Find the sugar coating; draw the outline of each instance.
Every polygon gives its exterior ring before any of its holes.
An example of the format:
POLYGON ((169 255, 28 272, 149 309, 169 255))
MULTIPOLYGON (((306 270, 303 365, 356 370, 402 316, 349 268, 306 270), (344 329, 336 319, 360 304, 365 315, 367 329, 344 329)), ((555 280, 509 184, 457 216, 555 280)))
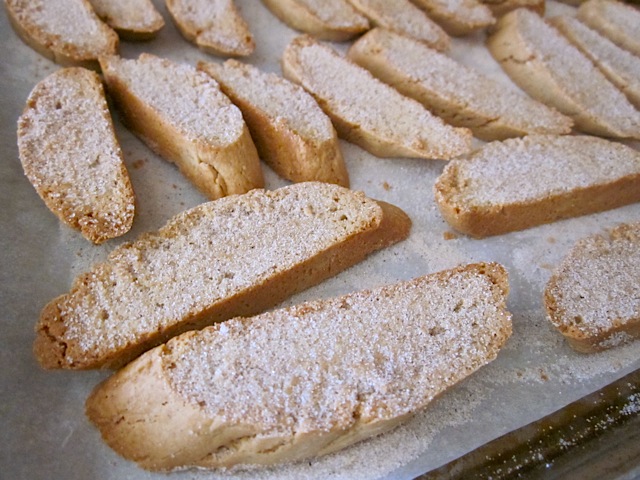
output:
POLYGON ((182 396, 199 405, 211 416, 229 424, 253 424, 263 432, 294 433, 317 430, 346 429, 359 422, 396 417, 422 408, 439 393, 494 358, 510 331, 510 315, 504 309, 504 299, 490 279, 475 269, 442 276, 425 277, 371 291, 364 291, 323 302, 316 301, 246 319, 235 319, 203 331, 188 340, 171 342, 168 346, 171 351, 164 360, 168 379, 182 396))
POLYGON ((102 18, 108 19, 109 24, 115 28, 137 30, 142 30, 159 28, 163 23, 162 17, 154 7, 150 0, 89 0, 96 13, 102 18))
POLYGON ((577 12, 578 18, 594 28, 602 32, 611 38, 620 45, 628 49, 636 54, 640 54, 640 13, 637 9, 630 5, 626 5, 620 1, 602 0, 590 0, 581 4, 577 12))
POLYGON ((367 19, 358 13, 351 5, 348 0, 295 0, 295 2, 302 6, 321 21, 334 28, 353 28, 366 29, 369 25, 367 19))

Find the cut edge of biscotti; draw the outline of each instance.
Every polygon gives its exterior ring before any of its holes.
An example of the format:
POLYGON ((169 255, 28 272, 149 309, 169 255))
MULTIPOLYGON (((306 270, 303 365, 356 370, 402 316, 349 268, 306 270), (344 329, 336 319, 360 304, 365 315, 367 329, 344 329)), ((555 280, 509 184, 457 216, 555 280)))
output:
POLYGON ((340 136, 379 157, 403 157, 447 160, 471 150, 472 135, 470 130, 451 126, 432 114, 417 101, 404 96, 392 87, 375 78, 371 73, 344 57, 328 46, 319 42, 307 34, 293 39, 285 49, 282 59, 282 69, 285 77, 299 84, 309 92, 331 119, 340 136))
POLYGON ((120 146, 116 137, 101 81, 96 73, 80 67, 67 67, 50 75, 38 83, 30 93, 23 112, 18 121, 17 134, 19 155, 25 174, 47 206, 61 221, 79 232, 88 240, 97 244, 124 234, 131 228, 135 210, 135 198, 120 146))
POLYGON ((122 39, 138 41, 149 40, 155 37, 160 30, 164 27, 165 23, 163 18, 150 0, 89 0, 96 14, 108 25, 115 30, 122 39))
POLYGON ((426 12, 428 16, 441 26, 449 35, 456 36, 465 36, 485 29, 493 25, 496 20, 488 6, 477 0, 463 0, 454 2, 446 0, 412 0, 415 4, 426 12))
POLYGON ((588 0, 581 3, 576 13, 577 18, 598 31, 623 48, 637 56, 640 56, 640 35, 638 35, 638 26, 640 23, 640 12, 630 4, 628 5, 622 2, 610 0, 588 0), (615 19, 622 16, 628 24, 624 25, 615 19), (631 23, 636 26, 636 30, 629 30, 627 27, 631 23))
MULTIPOLYGON (((546 0, 482 0, 480 1, 490 9, 495 18, 499 18, 509 12, 518 8, 527 8, 541 15, 544 15, 546 10, 546 0)), ((564 0, 566 4, 567 0, 564 0)))
POLYGON ((605 234, 595 234, 578 241, 571 249, 557 268, 548 282, 544 294, 544 302, 549 320, 575 350, 582 353, 590 353, 616 347, 640 338, 640 288, 637 281, 640 270, 640 223, 620 225, 605 234))
POLYGON ((269 164, 280 176, 293 182, 318 181, 333 183, 349 187, 349 178, 336 133, 331 121, 317 104, 314 98, 301 87, 275 74, 263 72, 251 65, 231 59, 222 64, 211 62, 199 62, 198 69, 213 77, 220 85, 222 90, 242 112, 262 160, 269 164))
POLYGON ((509 288, 506 270, 497 263, 466 265, 410 280, 323 300, 312 301, 249 318, 236 318, 198 332, 189 332, 145 354, 95 388, 86 404, 86 413, 106 441, 117 453, 149 470, 162 471, 189 468, 219 469, 243 465, 270 465, 297 461, 330 453, 389 430, 423 410, 436 397, 495 359, 512 333, 511 315, 505 305, 509 288), (269 368, 263 368, 267 357, 269 368))

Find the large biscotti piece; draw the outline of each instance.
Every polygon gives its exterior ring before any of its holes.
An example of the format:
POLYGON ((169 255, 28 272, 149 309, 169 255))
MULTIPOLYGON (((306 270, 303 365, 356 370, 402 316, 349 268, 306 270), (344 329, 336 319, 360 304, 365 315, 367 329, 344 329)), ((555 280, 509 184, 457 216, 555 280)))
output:
POLYGON ((246 22, 242 17, 233 0, 166 0, 166 5, 178 28, 184 37, 195 44, 204 51, 215 55, 230 56, 248 56, 255 50, 255 42, 246 22))
POLYGON ((601 211, 640 201, 640 152, 624 145, 595 137, 535 135, 522 138, 490 143, 471 155, 450 162, 436 182, 434 189, 437 203, 443 216, 455 229, 476 237, 500 234, 572 217, 601 211))
POLYGON ((114 56, 101 58, 100 62, 109 93, 114 100, 127 126, 158 154, 177 165, 181 172, 204 194, 211 199, 245 192, 265 185, 258 155, 240 111, 220 90, 217 82, 207 75, 190 66, 179 64, 147 54, 141 54, 137 60, 124 59, 114 56))
POLYGON ((619 138, 640 138, 640 114, 620 91, 575 47, 554 28, 546 23, 538 14, 526 9, 517 9, 500 18, 494 31, 487 41, 489 50, 505 71, 517 84, 534 98, 573 118, 576 128, 591 134, 619 138))
POLYGON ((495 19, 489 8, 478 0, 413 0, 411 1, 426 12, 428 16, 438 23, 448 34, 456 36, 463 36, 485 28, 495 23, 495 19))
POLYGON ((445 31, 409 0, 348 0, 352 5, 367 17, 374 26, 384 28, 419 40, 439 51, 445 51, 449 49, 450 39, 445 31))
POLYGON ((340 55, 332 49, 307 36, 301 36, 294 39, 285 49, 282 60, 282 67, 284 76, 301 85, 315 97, 319 104, 332 120, 339 135, 375 155, 382 157, 403 157, 449 159, 470 150, 472 137, 470 130, 451 127, 425 109, 420 103, 404 96, 396 90, 373 77, 368 71, 340 55))
POLYGON ((134 195, 119 144, 116 138, 101 81, 97 74, 80 67, 70 67, 53 73, 36 85, 29 96, 24 110, 18 121, 17 135, 20 159, 25 173, 46 205, 62 222, 79 231, 86 238, 96 244, 124 234, 131 228, 134 216, 134 195))
POLYGON ((295 293, 310 287, 360 261, 372 252, 404 239, 409 234, 410 220, 399 208, 369 199, 364 194, 326 183, 310 182, 297 184, 274 191, 255 190, 244 195, 231 196, 201 205, 176 216, 157 232, 115 249, 107 259, 76 279, 69 293, 56 298, 44 308, 38 325, 34 351, 38 360, 44 367, 81 369, 121 366, 145 351, 178 334, 241 315, 253 315, 273 306, 295 293))
POLYGON ((348 57, 371 72, 378 78, 409 97, 416 99, 432 112, 455 126, 469 128, 475 136, 484 140, 497 140, 534 133, 545 134, 549 133, 562 134, 571 132, 572 120, 545 105, 506 88, 501 84, 414 40, 389 31, 376 28, 367 33, 354 43, 348 53, 348 57))
POLYGON ((98 65, 96 60, 103 55, 115 54, 118 47, 118 34, 100 20, 93 10, 88 0, 4 0, 9 19, 15 31, 25 43, 42 55, 57 63, 64 65, 77 65, 95 69, 98 65))
POLYGON ((591 29, 575 18, 566 15, 550 18, 550 23, 560 31, 574 45, 598 67, 607 78, 623 92, 635 107, 640 108, 640 58, 621 48, 596 31, 591 29))
POLYGON ((593 235, 578 242, 554 273, 545 290, 544 301, 550 321, 562 333, 573 348, 584 353, 598 351, 613 347, 640 337, 640 223, 621 225, 605 235, 593 235))
POLYGON ((612 0, 588 0, 580 5, 577 12, 577 17, 588 25, 601 33, 623 48, 640 57, 640 11, 630 5, 625 5, 624 3, 612 0))
POLYGON ((262 0, 271 12, 290 27, 297 30, 310 34, 319 39, 335 41, 346 41, 363 32, 369 28, 369 23, 367 19, 351 6, 348 0, 262 0))
POLYGON ((511 333, 511 317, 504 305, 508 287, 506 272, 499 264, 473 264, 369 291, 362 291, 333 299, 311 302, 249 318, 239 318, 196 332, 190 332, 152 350, 98 386, 87 401, 87 413, 108 444, 120 454, 151 470, 167 470, 185 467, 223 468, 241 464, 270 464, 295 461, 332 452, 392 428, 426 407, 435 397, 495 358, 511 333))
POLYGON ((294 182, 307 181, 320 181, 349 186, 349 179, 335 130, 330 120, 318 105, 312 96, 301 87, 277 75, 265 73, 250 65, 233 60, 229 60, 222 64, 203 62, 198 63, 198 69, 210 75, 219 83, 222 90, 239 107, 248 126, 261 158, 267 163, 281 176, 294 182))
POLYGON ((156 9, 150 0, 89 0, 96 14, 120 35, 120 37, 130 40, 145 40, 153 38, 164 25, 164 21, 161 15, 156 9))

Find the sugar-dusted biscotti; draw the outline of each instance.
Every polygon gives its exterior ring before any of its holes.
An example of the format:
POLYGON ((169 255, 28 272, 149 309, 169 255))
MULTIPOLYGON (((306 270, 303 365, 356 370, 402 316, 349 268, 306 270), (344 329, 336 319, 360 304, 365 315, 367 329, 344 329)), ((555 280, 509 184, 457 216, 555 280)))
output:
POLYGON ((241 15, 233 0, 166 0, 166 6, 181 33, 186 39, 195 44, 204 51, 215 55, 228 56, 248 56, 255 50, 255 42, 247 24, 241 15))
POLYGON ((20 158, 25 173, 49 209, 64 223, 77 230, 90 241, 97 243, 125 234, 131 228, 135 210, 134 194, 115 133, 100 79, 96 73, 80 67, 69 67, 55 72, 37 84, 29 95, 23 112, 18 121, 17 136, 20 158))
POLYGON ((217 83, 209 76, 190 66, 175 63, 143 52, 138 59, 125 59, 115 56, 101 58, 100 62, 108 91, 122 115, 124 123, 153 150, 169 161, 175 163, 183 174, 203 193, 212 200, 226 195, 243 193, 263 186, 264 181, 258 155, 240 110, 221 92, 217 83))
POLYGON ((371 72, 376 77, 395 88, 403 94, 420 102, 433 113, 453 125, 470 129, 476 137, 486 140, 496 140, 536 133, 543 134, 563 134, 571 132, 572 120, 539 102, 510 90, 494 80, 459 63, 444 54, 438 52, 417 41, 390 31, 377 28, 368 32, 354 43, 348 52, 348 57, 371 72))
POLYGON ((607 137, 640 139, 640 114, 620 91, 575 47, 554 28, 546 23, 539 15, 527 9, 517 9, 502 17, 487 40, 488 49, 505 71, 521 88, 534 98, 573 118, 576 127, 584 132, 607 137))
POLYGON ((41 365, 46 368, 83 369, 121 366, 151 348, 178 334, 241 315, 253 315, 272 307, 291 295, 312 286, 362 260, 372 252, 402 240, 408 235, 411 222, 404 212, 395 206, 369 199, 363 193, 326 183, 308 182, 295 184, 274 191, 254 190, 246 194, 231 196, 203 204, 176 216, 157 232, 145 235, 135 242, 116 248, 107 259, 76 278, 69 292, 51 301, 43 310, 38 324, 34 352, 41 365))
POLYGON ((623 48, 640 57, 640 11, 633 6, 614 0, 588 0, 580 5, 576 14, 579 19, 584 22, 592 28, 598 31, 623 48))
POLYGON ((279 175, 294 182, 307 181, 321 181, 349 186, 349 179, 336 132, 330 120, 318 105, 312 96, 301 87, 275 74, 262 72, 258 68, 232 59, 223 63, 199 62, 198 69, 210 75, 219 83, 222 90, 242 112, 262 160, 269 164, 279 175))
POLYGON ((509 12, 518 8, 527 8, 536 12, 541 15, 544 15, 546 10, 546 0, 481 0, 482 3, 488 7, 496 18, 498 18, 509 12))
POLYGON ((472 136, 469 130, 450 126, 432 114, 416 101, 404 96, 390 86, 373 77, 371 73, 342 56, 329 47, 306 35, 294 38, 286 48, 282 58, 282 67, 285 77, 301 85, 315 97, 319 104, 332 120, 340 136, 379 157, 404 157, 442 159, 449 159, 470 150, 472 136))
POLYGON ((198 332, 189 332, 149 352, 96 387, 85 405, 88 418, 98 427, 107 443, 120 454, 150 470, 170 470, 180 468, 224 468, 242 464, 270 464, 290 462, 330 453, 395 427, 426 407, 436 397, 495 358, 511 333, 511 316, 504 305, 508 290, 507 274, 499 264, 473 264, 368 291, 362 291, 327 300, 314 301, 248 318, 237 318, 198 332))
POLYGON ((544 296, 544 302, 550 321, 565 337, 571 346, 578 351, 588 353, 614 347, 640 337, 640 223, 623 224, 603 235, 593 235, 579 241, 571 250, 554 273, 547 285, 544 296))
POLYGON ((484 237, 523 229, 571 217, 607 210, 640 201, 640 152, 622 144, 595 137, 576 136, 532 135, 522 138, 490 143, 471 155, 450 162, 436 182, 434 189, 437 204, 445 220, 455 229, 475 237, 484 237))
POLYGON ((448 34, 455 36, 464 36, 483 29, 495 23, 495 18, 488 7, 478 0, 413 0, 411 1, 426 12, 428 16, 438 23, 448 34))
POLYGON ((164 25, 164 21, 162 16, 156 9, 151 0, 89 0, 90 3, 97 15, 106 23, 118 33, 120 37, 130 40, 147 40, 153 38, 164 25))
POLYGON ((118 47, 118 34, 100 20, 87 0, 4 0, 9 20, 14 29, 24 42, 40 54, 61 65, 76 65, 95 69, 98 65, 97 60, 100 56, 115 54, 118 47))

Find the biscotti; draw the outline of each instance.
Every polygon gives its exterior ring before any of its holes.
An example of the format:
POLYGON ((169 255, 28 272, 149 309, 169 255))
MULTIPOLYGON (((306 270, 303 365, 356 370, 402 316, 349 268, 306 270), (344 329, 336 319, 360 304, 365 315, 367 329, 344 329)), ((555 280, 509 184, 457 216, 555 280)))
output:
POLYGON ((640 337, 640 223, 621 225, 604 235, 593 235, 578 242, 569 253, 555 272, 545 288, 544 302, 550 321, 565 337, 570 345, 578 351, 588 353, 614 347, 640 337))
POLYGON ((34 352, 41 365, 47 368, 83 369, 121 366, 148 349, 166 341, 173 336, 236 316, 256 314, 360 261, 372 252, 404 239, 409 234, 410 220, 399 208, 369 199, 364 194, 326 183, 309 182, 296 184, 273 191, 258 190, 209 202, 177 215, 156 233, 145 235, 135 242, 116 248, 107 259, 76 279, 70 291, 50 302, 43 310, 38 324, 34 352))
POLYGON ((161 15, 155 8, 151 0, 89 0, 93 8, 97 15, 119 34, 119 37, 130 40, 147 40, 153 38, 164 25, 164 21, 161 15))
POLYGON ((601 211, 640 201, 640 152, 621 144, 595 137, 571 136, 534 135, 522 138, 490 143, 471 155, 449 162, 434 186, 436 201, 445 220, 457 230, 476 237, 501 234, 567 218, 601 211))
POLYGON ((498 21, 494 31, 487 41, 490 52, 514 82, 534 98, 573 118, 576 128, 591 134, 617 138, 640 138, 640 114, 620 91, 575 47, 554 28, 549 25, 537 14, 527 9, 518 9, 507 14, 498 21))
POLYGON ((494 16, 498 18, 509 12, 518 8, 527 8, 541 15, 544 15, 546 10, 546 0, 481 0, 481 2, 489 8, 494 16))
POLYGON ((230 56, 248 56, 255 50, 255 42, 246 22, 242 17, 233 0, 166 0, 167 9, 184 37, 195 44, 204 51, 215 55, 230 56))
POLYGON ((434 116, 419 103, 402 95, 394 89, 373 77, 368 71, 340 55, 331 48, 316 41, 308 36, 301 36, 294 39, 285 49, 282 60, 282 67, 285 77, 301 85, 315 97, 319 104, 332 120, 339 135, 349 141, 380 157, 401 157, 449 159, 470 150, 472 136, 470 130, 451 127, 439 118, 434 116))
POLYGON ((640 108, 640 58, 619 47, 608 39, 585 25, 573 17, 562 15, 550 19, 551 24, 559 30, 574 45, 598 67, 607 78, 623 92, 635 107, 640 108))
POLYGON ((394 87, 403 94, 420 102, 433 113, 453 125, 470 129, 476 137, 486 140, 497 140, 534 133, 545 134, 563 134, 571 132, 572 120, 545 105, 506 88, 501 84, 414 40, 389 31, 376 28, 367 33, 354 43, 348 53, 348 57, 374 74, 377 78, 394 87))
POLYGON ((334 41, 346 41, 369 29, 369 21, 351 6, 348 0, 262 0, 272 13, 289 26, 294 29, 310 34, 319 39, 334 41))
POLYGON ((210 75, 219 83, 222 90, 242 112, 262 160, 269 164, 279 175, 294 182, 307 181, 321 181, 349 186, 349 179, 335 130, 330 120, 317 104, 313 97, 301 87, 275 74, 264 73, 255 67, 233 60, 229 60, 222 64, 203 62, 198 63, 198 69, 210 75))
POLYGON ((495 19, 489 8, 478 0, 412 0, 415 4, 426 12, 428 16, 438 23, 448 34, 455 36, 464 36, 483 29, 495 23, 495 19))
POLYGON ((169 470, 188 467, 225 468, 241 464, 271 464, 295 461, 330 453, 395 427, 426 407, 437 396, 495 358, 511 333, 511 316, 504 305, 508 287, 506 272, 499 264, 473 264, 368 291, 362 291, 329 300, 314 301, 250 318, 239 318, 196 332, 189 332, 149 352, 98 386, 87 400, 87 416, 99 428, 105 441, 120 454, 150 470, 169 470))
POLYGON ((131 228, 135 212, 134 195, 119 144, 116 138, 101 81, 96 73, 80 67, 70 67, 53 73, 37 84, 28 97, 25 108, 18 121, 17 135, 20 159, 25 173, 46 205, 62 222, 79 231, 88 240, 97 243, 122 235, 131 228))
POLYGON ((98 68, 97 60, 100 56, 114 54, 118 47, 118 34, 100 20, 93 10, 88 0, 4 0, 9 19, 14 29, 24 42, 40 54, 61 65, 76 65, 91 68, 98 68))
POLYGON ((220 90, 217 82, 207 75, 190 66, 179 64, 148 54, 141 54, 137 60, 124 59, 114 56, 101 58, 100 62, 109 93, 122 115, 124 123, 153 150, 166 159, 176 164, 182 173, 203 193, 211 200, 227 195, 243 193, 264 186, 264 181, 258 155, 240 111, 220 90))
POLYGON ((598 31, 623 48, 640 57, 640 12, 634 7, 615 0, 588 0, 580 5, 577 12, 577 17, 592 28, 598 31))

